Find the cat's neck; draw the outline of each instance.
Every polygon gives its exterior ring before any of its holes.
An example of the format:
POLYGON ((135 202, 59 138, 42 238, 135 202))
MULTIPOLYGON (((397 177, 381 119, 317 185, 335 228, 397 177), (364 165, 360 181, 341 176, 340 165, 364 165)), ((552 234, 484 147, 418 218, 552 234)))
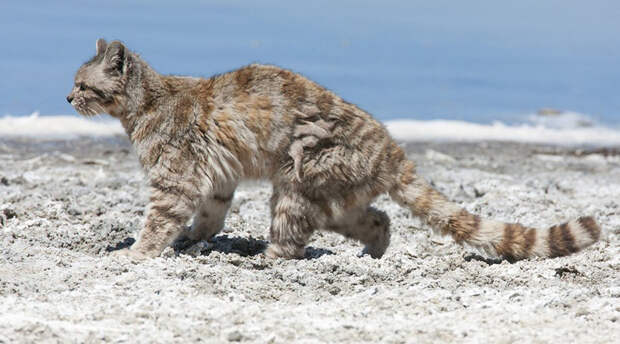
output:
POLYGON ((128 67, 127 79, 125 85, 126 99, 125 103, 117 109, 118 113, 111 113, 112 116, 119 118, 130 140, 137 126, 138 126, 144 121, 148 121, 147 115, 155 109, 157 103, 166 93, 165 85, 162 80, 162 76, 136 55, 132 55, 128 62, 132 64, 128 67))

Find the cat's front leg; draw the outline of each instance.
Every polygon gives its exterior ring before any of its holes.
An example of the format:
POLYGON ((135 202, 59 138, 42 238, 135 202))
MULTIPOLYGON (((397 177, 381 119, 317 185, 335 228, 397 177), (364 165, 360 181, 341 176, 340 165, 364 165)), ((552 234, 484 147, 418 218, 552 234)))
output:
POLYGON ((139 234, 137 241, 128 249, 116 251, 112 254, 119 256, 125 256, 135 260, 142 260, 159 256, 163 250, 173 242, 183 230, 185 225, 195 210, 199 199, 199 191, 190 183, 177 182, 175 183, 164 183, 159 181, 152 183, 152 190, 150 202, 147 208, 146 219, 143 228, 139 234))

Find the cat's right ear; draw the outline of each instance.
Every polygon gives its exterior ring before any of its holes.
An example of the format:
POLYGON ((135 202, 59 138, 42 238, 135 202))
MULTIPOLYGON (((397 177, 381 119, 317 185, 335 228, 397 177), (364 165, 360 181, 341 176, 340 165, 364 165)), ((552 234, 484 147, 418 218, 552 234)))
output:
POLYGON ((99 38, 96 42, 96 54, 97 56, 105 52, 107 47, 107 43, 104 38, 99 38))
POLYGON ((106 50, 104 59, 107 66, 107 70, 112 72, 116 72, 122 75, 126 56, 126 49, 124 45, 119 41, 113 41, 108 45, 106 50))

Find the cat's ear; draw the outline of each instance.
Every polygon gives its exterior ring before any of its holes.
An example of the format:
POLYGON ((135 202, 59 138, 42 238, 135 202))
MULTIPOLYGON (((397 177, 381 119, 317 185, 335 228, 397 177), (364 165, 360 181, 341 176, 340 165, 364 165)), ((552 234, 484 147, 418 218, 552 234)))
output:
POLYGON ((99 38, 96 42, 96 54, 97 56, 105 52, 108 44, 107 43, 104 38, 99 38))
POLYGON ((105 61, 108 70, 117 72, 122 74, 123 68, 125 62, 126 54, 126 49, 124 45, 119 41, 112 41, 107 47, 105 54, 105 61))

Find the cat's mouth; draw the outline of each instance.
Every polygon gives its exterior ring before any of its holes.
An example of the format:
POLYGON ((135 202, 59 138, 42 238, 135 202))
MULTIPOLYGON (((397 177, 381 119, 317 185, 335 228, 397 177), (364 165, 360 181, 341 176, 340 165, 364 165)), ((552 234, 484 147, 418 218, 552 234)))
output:
POLYGON ((105 113, 105 111, 101 106, 97 105, 98 106, 89 106, 85 107, 79 106, 74 106, 77 112, 84 116, 91 117, 105 113))
POLYGON ((102 114, 106 113, 105 107, 96 102, 91 102, 89 103, 83 100, 77 99, 73 99, 71 104, 78 113, 82 115, 87 117, 91 117, 102 114))
POLYGON ((123 109, 122 105, 116 97, 106 98, 108 99, 90 98, 91 99, 85 98, 77 97, 70 102, 73 108, 80 114, 87 117, 92 117, 97 115, 110 114, 117 113, 123 109))

